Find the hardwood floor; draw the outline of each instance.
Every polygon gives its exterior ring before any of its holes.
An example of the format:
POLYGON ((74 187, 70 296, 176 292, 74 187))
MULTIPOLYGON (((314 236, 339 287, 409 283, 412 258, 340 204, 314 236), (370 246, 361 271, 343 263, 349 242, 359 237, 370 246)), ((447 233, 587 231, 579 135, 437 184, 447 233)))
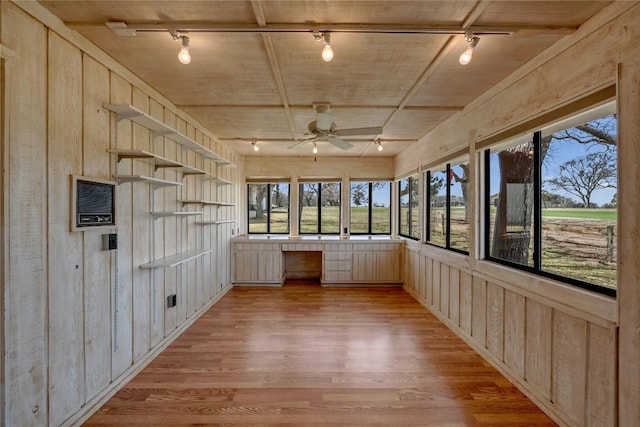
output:
POLYGON ((324 288, 298 282, 279 288, 234 288, 91 418, 85 426, 192 426, 196 425, 255 426, 550 426, 556 425, 509 382, 401 288, 324 288))

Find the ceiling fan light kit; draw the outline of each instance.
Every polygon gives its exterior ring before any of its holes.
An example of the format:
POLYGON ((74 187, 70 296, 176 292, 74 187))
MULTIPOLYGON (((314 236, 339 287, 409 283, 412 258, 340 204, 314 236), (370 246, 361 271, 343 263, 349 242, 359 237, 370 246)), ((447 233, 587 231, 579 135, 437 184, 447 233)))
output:
POLYGON ((316 113, 316 120, 312 121, 308 125, 308 129, 312 137, 295 143, 287 148, 293 149, 309 142, 313 142, 314 146, 313 154, 317 154, 317 142, 328 142, 343 150, 349 150, 354 146, 340 137, 347 136, 378 135, 383 133, 383 127, 377 127, 337 129, 332 116, 329 112, 330 108, 330 104, 326 103, 314 103, 313 106, 316 113))

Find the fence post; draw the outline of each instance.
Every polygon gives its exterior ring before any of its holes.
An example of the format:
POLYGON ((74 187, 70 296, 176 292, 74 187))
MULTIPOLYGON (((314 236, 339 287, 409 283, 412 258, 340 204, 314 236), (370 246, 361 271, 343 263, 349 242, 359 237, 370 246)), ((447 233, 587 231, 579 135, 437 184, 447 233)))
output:
POLYGON ((608 262, 612 261, 613 257, 614 241, 614 226, 612 225, 608 225, 607 228, 607 232, 606 257, 606 261, 608 262))

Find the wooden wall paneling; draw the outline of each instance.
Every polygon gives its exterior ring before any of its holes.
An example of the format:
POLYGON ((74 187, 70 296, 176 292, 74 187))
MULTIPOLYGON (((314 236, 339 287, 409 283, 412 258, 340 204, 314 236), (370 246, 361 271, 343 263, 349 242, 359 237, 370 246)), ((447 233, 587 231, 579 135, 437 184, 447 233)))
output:
POLYGON ((605 328, 589 322, 588 327, 589 342, 588 347, 587 385, 586 416, 586 426, 616 426, 616 412, 617 370, 616 331, 615 327, 605 328))
MULTIPOLYGON (((419 251, 414 252, 413 272, 414 278, 413 277, 414 283, 414 288, 418 288, 420 285, 421 278, 420 277, 420 263, 421 255, 419 251)), ((397 280, 401 278, 400 274, 394 278, 397 280)), ((399 263, 400 259, 398 259, 397 263, 399 263)))
MULTIPOLYGON (((205 290, 203 278, 203 274, 207 261, 207 257, 202 257, 196 259, 196 267, 194 272, 196 285, 196 309, 201 308, 209 299, 205 290)), ((203 206, 203 212, 202 216, 193 219, 189 224, 193 247, 205 248, 205 243, 203 237, 203 230, 202 226, 196 224, 196 221, 203 221, 212 208, 209 206, 203 206)), ((193 197, 198 200, 211 200, 211 198, 204 197, 204 188, 205 182, 204 177, 196 176, 193 180, 193 197)), ((189 153, 189 160, 190 164, 199 169, 204 170, 206 169, 203 163, 203 156, 191 151, 189 153)), ((193 129, 194 140, 204 146, 203 134, 194 128, 193 129)))
POLYGON ((439 261, 433 260, 432 274, 433 300, 432 305, 436 310, 440 311, 440 299, 441 285, 440 280, 441 266, 440 268, 441 263, 439 261))
POLYGON ((487 285, 486 281, 473 276, 472 287, 472 322, 471 333, 474 340, 481 346, 486 346, 487 314, 487 285))
MULTIPOLYGON (((150 344, 153 349, 165 336, 165 310, 166 304, 165 281, 165 269, 153 269, 150 271, 151 279, 151 300, 152 298, 151 313, 150 344)), ((148 212, 147 214, 151 223, 150 237, 151 241, 151 250, 150 259, 160 259, 165 257, 164 235, 165 229, 163 219, 154 220, 148 212)), ((160 211, 164 210, 166 188, 162 188, 150 187, 151 194, 150 195, 152 200, 149 207, 151 211, 160 211)), ((150 116, 158 120, 162 121, 164 117, 164 109, 162 105, 154 99, 150 99, 149 104, 149 112, 150 116)), ((151 152, 164 157, 165 147, 164 137, 152 137, 151 146, 151 152)), ((162 168, 155 172, 154 176, 162 179, 166 179, 164 169, 162 168)))
POLYGON ((552 314, 553 310, 548 306, 528 298, 525 301, 525 376, 526 380, 534 389, 548 400, 551 399, 551 350, 553 331, 552 314))
MULTIPOLYGON (((165 282, 165 298, 171 295, 176 295, 177 305, 170 308, 165 305, 165 336, 173 330, 180 324, 178 312, 181 306, 184 302, 182 296, 179 280, 178 268, 169 268, 164 270, 165 282)), ((178 236, 178 224, 179 218, 171 217, 164 217, 154 221, 164 225, 164 249, 165 257, 181 252, 177 242, 178 236)), ((171 186, 156 190, 156 192, 163 191, 164 203, 163 211, 176 211, 180 210, 177 201, 180 195, 181 188, 171 186)), ((164 142, 164 157, 171 159, 178 159, 178 149, 177 144, 167 138, 163 138, 164 142)), ((175 129, 175 115, 164 107, 162 121, 169 126, 175 129)), ((166 168, 164 171, 164 179, 171 181, 182 182, 179 177, 179 173, 172 168, 166 168)))
MULTIPOLYGON (((111 291, 114 282, 112 273, 114 265, 111 251, 104 251, 102 245, 102 233, 98 232, 82 232, 84 256, 83 260, 84 290, 84 326, 85 380, 86 400, 90 399, 109 384, 111 377, 111 291)), ((110 179, 110 171, 113 160, 107 150, 109 145, 110 117, 111 113, 101 107, 109 98, 109 70, 87 55, 83 55, 83 149, 83 176, 110 179)), ((116 232, 112 228, 109 232, 116 232)))
POLYGON ((43 189, 47 187, 46 174, 46 139, 47 113, 46 32, 43 26, 10 4, 2 3, 2 43, 14 50, 20 59, 6 62, 6 86, 9 90, 5 105, 10 119, 6 122, 8 139, 4 147, 7 156, 6 187, 6 236, 5 329, 7 333, 5 343, 6 356, 5 361, 5 419, 7 425, 45 425, 48 411, 47 407, 45 314, 46 294, 46 195, 43 189))
POLYGON ((509 290, 504 290, 504 362, 520 378, 525 378, 525 297, 509 290))
POLYGON ((585 424, 585 406, 587 355, 587 322, 554 309, 553 323, 552 354, 552 388, 551 399, 558 408, 574 423, 581 426, 585 424))
POLYGON ((449 267, 447 264, 441 263, 440 268, 440 311, 445 317, 449 318, 449 285, 450 287, 449 278, 449 267))
POLYGON ((72 204, 70 176, 82 172, 82 55, 79 50, 50 31, 48 42, 48 145, 46 154, 48 177, 48 262, 49 266, 48 315, 49 348, 48 352, 49 382, 49 425, 58 425, 80 408, 84 401, 84 316, 82 232, 71 232, 69 225, 69 208, 72 204))
POLYGON ((473 304, 472 291, 472 276, 468 273, 461 271, 460 274, 460 327, 467 335, 471 336, 472 328, 472 308, 473 304))
MULTIPOLYGON (((152 261, 151 240, 151 229, 153 220, 150 215, 151 207, 150 203, 152 188, 149 184, 140 183, 131 185, 132 193, 133 279, 133 360, 136 361, 147 353, 151 347, 150 335, 152 322, 151 315, 152 308, 151 269, 140 269, 139 265, 152 261)), ((132 126, 133 148, 145 150, 152 150, 150 138, 153 137, 148 129, 133 122, 132 126)), ((144 112, 149 114, 149 97, 134 86, 132 94, 132 105, 144 112)), ((130 160, 133 173, 148 176, 153 176, 153 166, 144 162, 134 160, 130 160)))
MULTIPOLYGON (((132 263, 132 203, 133 186, 147 184, 132 183, 118 186, 116 205, 116 220, 119 232, 118 247, 114 254, 117 258, 115 272, 115 281, 112 293, 112 349, 113 353, 112 364, 112 380, 116 378, 132 365, 133 314, 132 309, 132 271, 134 267, 132 263)), ((122 149, 132 149, 132 123, 127 120, 117 121, 116 117, 112 115, 111 147, 122 149)), ((114 104, 131 102, 132 88, 130 84, 121 77, 112 72, 110 76, 111 84, 111 97, 110 102, 114 104)), ((122 162, 116 167, 119 174, 130 174, 132 170, 131 162, 122 162)))
POLYGON ((460 321, 460 271, 454 267, 449 267, 449 281, 450 285, 449 290, 449 317, 453 324, 459 327, 460 321))
POLYGON ((425 258, 425 269, 426 273, 425 274, 426 296, 426 300, 428 305, 433 305, 433 260, 425 256, 421 255, 425 258))
MULTIPOLYGON (((196 272, 200 265, 200 260, 196 259, 186 265, 187 312, 187 319, 194 313, 200 305, 201 297, 199 290, 199 285, 196 272)), ((185 218, 182 222, 184 231, 183 240, 183 250, 195 248, 200 246, 200 242, 196 240, 196 232, 194 221, 203 219, 201 216, 185 218)), ((183 198, 191 200, 198 199, 198 194, 197 187, 201 178, 194 175, 183 176, 184 187, 183 190, 183 198)), ((182 157, 182 162, 191 166, 196 167, 195 160, 196 153, 191 150, 183 150, 182 157)), ((195 128, 187 123, 185 126, 184 134, 195 141, 195 128)), ((195 205, 192 207, 200 211, 204 211, 205 207, 201 205, 195 205)))
POLYGON ((504 288, 489 282, 487 285, 487 314, 486 325, 487 323, 486 341, 487 349, 496 356, 498 360, 503 360, 504 334, 504 288))
MULTIPOLYGON (((638 259, 637 245, 640 238, 640 201, 637 184, 640 180, 640 169, 638 165, 640 161, 640 119, 640 82, 638 78, 640 66, 640 56, 638 43, 630 43, 627 50, 621 56, 617 71, 618 75, 618 206, 625 208, 618 211, 618 226, 620 231, 617 237, 618 265, 622 267, 618 269, 618 301, 619 335, 618 343, 620 372, 624 372, 619 379, 619 426, 624 427, 633 427, 640 418, 640 340, 637 333, 640 328, 640 265, 638 259)), ((635 20, 639 14, 636 6, 635 20)))
MULTIPOLYGON (((180 325, 184 323, 192 311, 195 307, 194 301, 195 297, 195 284, 191 278, 192 265, 194 260, 176 267, 178 278, 178 294, 177 317, 177 324, 180 325)), ((187 224, 193 219, 189 217, 176 217, 176 223, 177 227, 176 244, 177 253, 187 251, 189 247, 187 224)), ((184 183, 181 187, 177 189, 177 200, 182 200, 188 198, 191 185, 190 178, 179 172, 177 176, 178 181, 184 183)), ((187 131, 187 126, 185 120, 177 116, 173 110, 169 114, 172 127, 182 134, 186 135, 187 131)), ((189 150, 180 145, 176 145, 176 156, 172 158, 185 164, 189 150)), ((187 210, 197 211, 203 208, 199 205, 184 206, 178 202, 176 206, 176 211, 187 210)))
POLYGON ((422 254, 418 252, 417 256, 419 265, 418 289, 418 294, 423 301, 426 301, 426 258, 422 254))

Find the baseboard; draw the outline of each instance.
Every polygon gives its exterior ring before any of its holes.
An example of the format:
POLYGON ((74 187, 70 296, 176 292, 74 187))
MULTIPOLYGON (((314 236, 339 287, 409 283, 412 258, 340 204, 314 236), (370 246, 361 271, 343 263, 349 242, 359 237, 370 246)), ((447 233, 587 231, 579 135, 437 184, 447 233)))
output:
POLYGON ((60 425, 73 427, 82 425, 86 421, 125 385, 138 374, 163 351, 178 337, 226 294, 233 286, 229 285, 222 289, 222 292, 205 305, 195 312, 193 316, 168 335, 146 354, 142 357, 118 377, 109 384, 105 389, 90 400, 77 412, 60 425))

